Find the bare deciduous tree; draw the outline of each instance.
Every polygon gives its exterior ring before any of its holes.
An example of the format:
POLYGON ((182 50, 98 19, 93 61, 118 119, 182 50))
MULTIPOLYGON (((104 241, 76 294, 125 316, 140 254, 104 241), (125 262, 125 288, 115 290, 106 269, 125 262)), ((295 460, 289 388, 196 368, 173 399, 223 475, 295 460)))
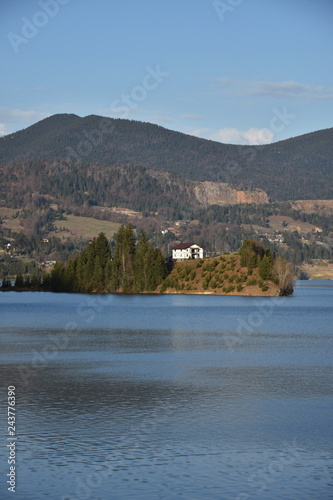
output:
POLYGON ((273 268, 274 272, 280 291, 280 295, 289 295, 293 293, 293 280, 294 278, 291 266, 292 265, 283 258, 276 258, 274 262, 274 266, 273 268))

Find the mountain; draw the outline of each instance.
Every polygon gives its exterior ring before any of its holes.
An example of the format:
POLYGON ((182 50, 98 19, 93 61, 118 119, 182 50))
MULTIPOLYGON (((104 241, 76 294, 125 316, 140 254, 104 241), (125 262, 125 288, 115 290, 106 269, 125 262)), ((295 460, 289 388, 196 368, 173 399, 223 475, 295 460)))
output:
POLYGON ((333 199, 333 128, 315 132, 264 146, 241 146, 224 144, 172 131, 156 125, 129 120, 105 118, 93 115, 82 118, 73 114, 58 114, 45 119, 23 130, 0 138, 0 166, 19 165, 34 160, 58 161, 58 165, 66 165, 71 169, 75 165, 78 169, 81 164, 99 165, 100 175, 104 176, 102 166, 141 166, 148 169, 173 173, 184 179, 199 181, 224 183, 234 185, 239 190, 243 187, 262 189, 274 201, 290 200, 333 199))
POLYGON ((243 203, 265 204, 269 202, 268 194, 257 188, 236 188, 224 183, 204 182, 185 179, 174 173, 155 170, 142 166, 124 166, 91 164, 87 163, 71 164, 61 160, 28 160, 0 166, 1 181, 0 186, 0 198, 5 207, 39 209, 55 203, 67 209, 82 211, 82 207, 125 207, 150 215, 162 215, 167 218, 191 217, 194 210, 212 205, 232 205, 243 203))

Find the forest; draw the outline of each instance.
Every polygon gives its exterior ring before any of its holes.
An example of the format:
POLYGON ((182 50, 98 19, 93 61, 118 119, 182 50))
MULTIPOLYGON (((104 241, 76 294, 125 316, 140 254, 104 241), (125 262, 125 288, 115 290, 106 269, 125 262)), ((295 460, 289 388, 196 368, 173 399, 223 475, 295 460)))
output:
MULTIPOLYGON (((57 262, 51 272, 43 277, 43 289, 55 292, 70 292, 83 293, 96 292, 103 293, 110 292, 133 293, 152 292, 163 280, 168 272, 164 256, 158 248, 154 248, 147 240, 146 234, 142 231, 137 241, 131 223, 120 227, 115 237, 115 245, 112 251, 109 242, 104 233, 101 233, 91 241, 80 255, 70 258, 66 264, 57 262)), ((22 283, 22 279, 20 275, 15 281, 17 286, 17 279, 22 283)))
POLYGON ((7 165, 13 161, 20 162, 35 160, 64 161, 70 168, 76 163, 80 164, 101 165, 143 166, 150 169, 172 172, 184 178, 193 180, 221 182, 260 188, 267 192, 273 201, 304 199, 333 199, 333 129, 322 130, 264 146, 241 146, 219 143, 169 130, 157 125, 129 120, 105 118, 93 115, 82 118, 75 115, 59 114, 45 119, 21 131, 0 138, 0 165, 7 165))

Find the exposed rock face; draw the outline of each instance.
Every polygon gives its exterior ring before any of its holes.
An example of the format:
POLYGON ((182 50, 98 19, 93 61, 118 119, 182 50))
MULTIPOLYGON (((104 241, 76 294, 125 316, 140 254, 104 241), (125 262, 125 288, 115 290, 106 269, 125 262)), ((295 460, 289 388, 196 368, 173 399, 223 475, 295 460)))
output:
POLYGON ((214 204, 219 205, 226 205, 246 203, 262 204, 269 203, 269 198, 266 192, 258 188, 244 189, 244 190, 233 187, 228 184, 205 181, 206 182, 193 182, 194 186, 194 193, 199 203, 206 206, 214 204))

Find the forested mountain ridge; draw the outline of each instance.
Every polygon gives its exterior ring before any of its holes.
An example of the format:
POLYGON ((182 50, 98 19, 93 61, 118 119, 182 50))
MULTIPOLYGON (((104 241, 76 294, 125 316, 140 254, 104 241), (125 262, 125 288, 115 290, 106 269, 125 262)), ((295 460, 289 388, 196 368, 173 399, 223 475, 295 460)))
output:
POLYGON ((13 161, 17 163, 33 160, 61 160, 70 165, 85 163, 103 165, 140 165, 148 168, 176 173, 183 178, 200 181, 212 181, 263 189, 272 200, 323 199, 333 199, 333 128, 319 131, 264 146, 241 146, 224 144, 172 131, 156 125, 129 120, 105 118, 93 115, 82 118, 75 115, 58 114, 45 119, 23 130, 0 138, 0 165, 7 165, 13 161))
POLYGON ((100 165, 83 163, 70 165, 64 161, 42 161, 32 160, 24 162, 13 162, 0 167, 1 180, 0 185, 0 193, 1 205, 11 208, 24 209, 33 203, 36 209, 55 202, 67 210, 72 211, 94 206, 107 207, 125 207, 149 215, 163 215, 167 218, 175 219, 190 216, 196 208, 212 205, 232 205, 240 203, 248 203, 263 204, 269 201, 267 194, 259 189, 238 189, 227 184, 186 180, 174 173, 157 171, 141 166, 100 165))

